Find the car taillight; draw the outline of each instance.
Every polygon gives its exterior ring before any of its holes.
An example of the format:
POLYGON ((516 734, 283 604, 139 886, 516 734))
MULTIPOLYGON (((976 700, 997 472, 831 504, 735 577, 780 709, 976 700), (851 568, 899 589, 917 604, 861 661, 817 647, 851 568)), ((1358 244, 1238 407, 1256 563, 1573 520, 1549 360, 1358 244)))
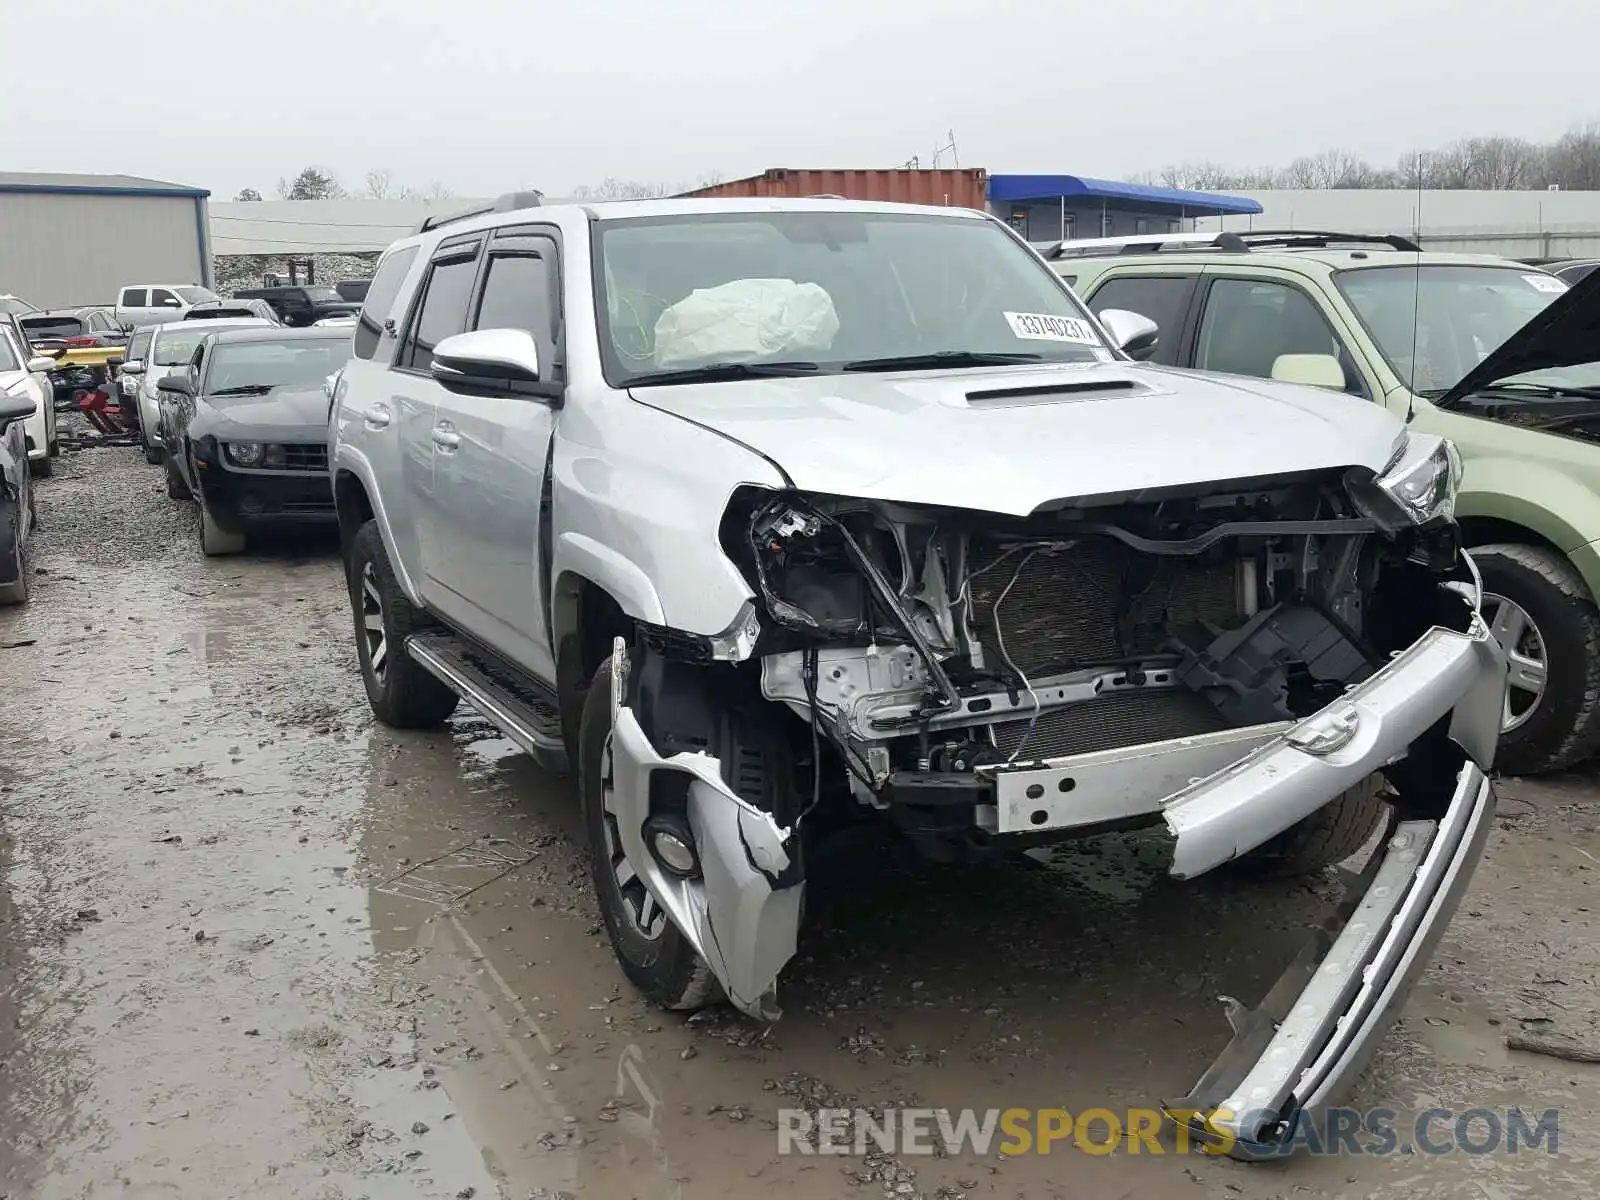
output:
POLYGON ((70 336, 65 339, 65 343, 68 348, 81 347, 89 347, 97 345, 97 339, 92 336, 70 336))

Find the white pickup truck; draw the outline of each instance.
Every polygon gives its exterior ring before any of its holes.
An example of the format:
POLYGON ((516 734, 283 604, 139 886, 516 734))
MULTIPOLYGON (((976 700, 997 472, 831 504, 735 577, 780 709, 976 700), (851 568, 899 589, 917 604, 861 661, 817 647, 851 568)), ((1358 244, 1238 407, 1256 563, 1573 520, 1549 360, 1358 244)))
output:
POLYGON ((194 305, 218 302, 222 298, 209 289, 195 284, 133 284, 120 289, 114 311, 115 318, 125 330, 182 319, 194 305))
POLYGON ((1507 659, 1481 616, 1482 587, 1453 516, 1461 460, 1446 440, 1412 433, 1383 408, 1313 388, 1149 367, 1157 327, 1131 312, 1089 313, 1033 249, 981 212, 821 199, 674 200, 549 207, 513 195, 491 210, 430 222, 382 258, 354 334, 354 357, 331 383, 332 467, 360 665, 373 712, 397 728, 441 723, 462 698, 546 764, 576 766, 600 910, 623 972, 658 1003, 682 1010, 718 996, 768 1020, 795 943, 817 846, 865 823, 935 859, 978 858, 1142 824, 1166 838, 1178 879, 1225 868, 1237 878, 1317 872, 1383 836, 1352 884, 1347 913, 1252 1011, 1229 1002, 1235 1043, 1170 1114, 1245 1157, 1286 1145, 1301 1113, 1339 1102, 1398 1009, 1469 882, 1489 831, 1507 659))

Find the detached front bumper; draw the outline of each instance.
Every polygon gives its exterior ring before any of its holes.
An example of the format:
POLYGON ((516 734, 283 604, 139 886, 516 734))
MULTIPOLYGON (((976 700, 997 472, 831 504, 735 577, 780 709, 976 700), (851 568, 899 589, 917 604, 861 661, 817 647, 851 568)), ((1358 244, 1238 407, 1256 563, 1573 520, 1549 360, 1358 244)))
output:
POLYGON ((1450 805, 1440 820, 1402 821, 1363 873, 1364 893, 1348 903, 1342 930, 1323 930, 1274 986, 1258 1008, 1246 1009, 1234 999, 1223 998, 1235 1038, 1185 1098, 1163 1105, 1168 1115, 1220 1150, 1240 1159, 1275 1157, 1293 1152, 1297 1125, 1338 1103, 1371 1057, 1431 955, 1468 886, 1492 824, 1496 797, 1483 769, 1470 762, 1461 768, 1450 805))
POLYGON ((1415 742, 1444 719, 1450 736, 1483 770, 1492 764, 1503 704, 1506 657, 1473 607, 1468 633, 1436 627, 1325 709, 1301 721, 1263 725, 996 768, 994 809, 979 812, 979 821, 992 833, 1059 832, 1160 815, 1176 840, 1171 873, 1178 878, 1195 877, 1263 844, 1378 771, 1406 757, 1415 742), (1337 730, 1343 741, 1317 740, 1329 729, 1337 730))

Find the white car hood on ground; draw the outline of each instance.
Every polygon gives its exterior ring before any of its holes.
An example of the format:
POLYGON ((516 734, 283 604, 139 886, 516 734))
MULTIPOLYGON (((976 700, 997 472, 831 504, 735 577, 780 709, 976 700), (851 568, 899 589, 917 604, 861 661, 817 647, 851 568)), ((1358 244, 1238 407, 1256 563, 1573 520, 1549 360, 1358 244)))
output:
POLYGON ((689 419, 738 440, 777 463, 802 491, 1024 515, 1064 498, 1111 497, 1144 491, 1356 465, 1382 471, 1391 459, 1404 425, 1380 406, 1357 397, 1259 380, 1117 363, 913 373, 831 375, 633 389, 636 400, 689 419), (1038 390, 1065 387, 1066 393, 1040 395, 1038 390))

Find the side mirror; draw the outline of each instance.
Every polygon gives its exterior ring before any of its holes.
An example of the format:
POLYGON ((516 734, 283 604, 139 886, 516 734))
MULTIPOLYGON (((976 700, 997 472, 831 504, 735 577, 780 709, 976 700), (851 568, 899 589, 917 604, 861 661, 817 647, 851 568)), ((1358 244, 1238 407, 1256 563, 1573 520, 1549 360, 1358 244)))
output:
POLYGON ((1118 348, 1129 357, 1137 361, 1147 361, 1154 353, 1159 343, 1159 327, 1155 322, 1140 314, 1121 309, 1107 309, 1098 314, 1099 319, 1111 335, 1118 348))
POLYGON ((158 382, 157 387, 158 391, 176 395, 189 396, 194 394, 193 386, 186 372, 163 376, 158 382))
POLYGON ((145 363, 141 360, 133 360, 123 363, 121 368, 122 374, 126 376, 137 376, 145 374, 145 363))
POLYGON ((1343 391, 1347 383, 1343 367, 1335 356, 1324 354, 1285 354, 1275 357, 1271 371, 1271 378, 1276 381, 1291 383, 1339 391, 1343 391))
POLYGON ((43 355, 36 355, 27 362, 27 370, 31 373, 42 373, 54 370, 56 365, 55 357, 43 355))
POLYGON ((0 434, 17 421, 33 416, 38 410, 33 398, 26 396, 15 396, 0 392, 0 434))
POLYGON ((527 395, 554 398, 560 396, 561 388, 543 379, 537 343, 528 331, 514 329, 492 329, 467 332, 442 339, 434 349, 431 367, 432 378, 451 391, 467 394, 492 395, 527 395))

